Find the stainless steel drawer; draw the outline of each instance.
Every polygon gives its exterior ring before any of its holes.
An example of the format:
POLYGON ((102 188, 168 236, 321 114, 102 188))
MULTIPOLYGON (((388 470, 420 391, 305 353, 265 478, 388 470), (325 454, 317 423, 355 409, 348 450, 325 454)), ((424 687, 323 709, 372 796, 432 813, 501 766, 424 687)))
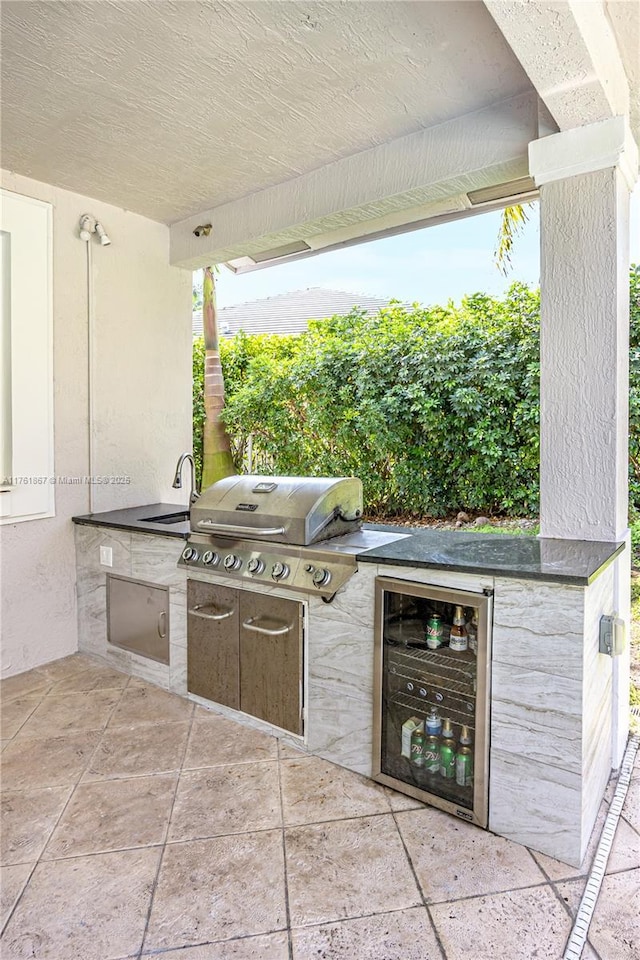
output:
POLYGON ((162 586, 109 573, 107 577, 107 640, 113 645, 167 665, 170 661, 169 616, 169 587, 162 586))

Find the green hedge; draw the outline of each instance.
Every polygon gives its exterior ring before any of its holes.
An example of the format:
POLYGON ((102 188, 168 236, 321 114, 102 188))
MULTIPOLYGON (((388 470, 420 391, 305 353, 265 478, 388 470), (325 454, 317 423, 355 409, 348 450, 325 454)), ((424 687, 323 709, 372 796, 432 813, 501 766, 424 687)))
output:
MULTIPOLYGON (((357 475, 363 480, 367 510, 388 516, 404 513, 440 516, 462 509, 498 514, 535 516, 538 510, 539 424, 539 293, 515 282, 502 299, 479 294, 464 298, 459 306, 407 308, 396 302, 371 318, 356 309, 345 316, 310 322, 308 334, 286 337, 241 335, 220 345, 227 396, 224 416, 238 466, 243 462, 248 435, 253 435, 254 450, 270 460, 272 473, 310 475, 357 475)), ((638 269, 632 270, 632 485, 635 502, 640 504, 640 286, 638 269)), ((200 438, 203 412, 201 397, 203 347, 200 340, 194 347, 194 435, 200 438)))
POLYGON ((193 348, 192 410, 193 430, 193 452, 196 471, 196 479, 198 490, 201 486, 203 451, 203 435, 205 415, 204 400, 204 365, 205 355, 204 338, 194 340, 193 348))

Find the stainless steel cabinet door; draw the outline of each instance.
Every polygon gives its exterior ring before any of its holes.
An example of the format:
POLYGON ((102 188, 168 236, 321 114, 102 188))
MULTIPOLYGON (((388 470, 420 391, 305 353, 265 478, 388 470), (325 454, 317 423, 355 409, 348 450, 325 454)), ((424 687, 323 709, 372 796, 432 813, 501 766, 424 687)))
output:
POLYGON ((299 602, 245 591, 240 593, 240 698, 242 711, 297 734, 302 734, 302 616, 303 606, 299 602))
POLYGON ((107 638, 109 643, 137 654, 169 665, 170 652, 169 641, 169 588, 112 574, 107 576, 107 638))
POLYGON ((187 580, 188 638, 187 685, 188 691, 204 698, 240 710, 238 590, 193 580, 187 580))

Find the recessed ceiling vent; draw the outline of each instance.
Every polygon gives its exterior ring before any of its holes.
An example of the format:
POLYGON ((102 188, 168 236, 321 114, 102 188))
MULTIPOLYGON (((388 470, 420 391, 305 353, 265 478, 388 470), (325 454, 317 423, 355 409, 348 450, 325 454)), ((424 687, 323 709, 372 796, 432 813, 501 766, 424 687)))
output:
POLYGON ((251 258, 257 263, 262 263, 269 260, 273 260, 293 254, 302 252, 312 249, 303 241, 296 241, 272 249, 250 254, 251 258))
POLYGON ((467 196, 473 207, 502 200, 531 199, 531 195, 537 195, 537 189, 534 181, 529 176, 497 185, 468 192, 467 196))
POLYGON ((259 264, 264 265, 289 257, 296 254, 303 253, 312 249, 310 246, 303 241, 296 241, 273 248, 249 254, 242 257, 231 260, 225 263, 227 267, 235 272, 241 272, 259 264))

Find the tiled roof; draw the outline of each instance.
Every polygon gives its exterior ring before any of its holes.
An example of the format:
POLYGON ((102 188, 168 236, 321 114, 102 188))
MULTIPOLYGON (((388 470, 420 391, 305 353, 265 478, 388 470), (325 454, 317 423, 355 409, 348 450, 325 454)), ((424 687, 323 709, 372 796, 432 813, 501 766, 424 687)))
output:
MULTIPOLYGON (((335 315, 344 315, 356 306, 373 315, 390 303, 388 299, 317 287, 286 293, 262 299, 221 308, 218 312, 219 331, 221 336, 232 337, 241 329, 248 334, 295 334, 306 331, 308 319, 321 319, 335 315)), ((193 337, 201 337, 203 331, 202 314, 199 310, 193 314, 193 337)))

